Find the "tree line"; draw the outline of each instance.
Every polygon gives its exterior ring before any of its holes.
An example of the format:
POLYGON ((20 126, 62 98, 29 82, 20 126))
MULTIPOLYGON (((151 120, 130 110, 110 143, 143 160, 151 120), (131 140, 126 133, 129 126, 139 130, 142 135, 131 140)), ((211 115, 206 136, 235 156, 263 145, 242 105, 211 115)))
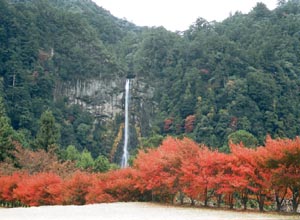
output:
POLYGON ((26 169, 0 176, 0 202, 7 205, 16 205, 37 206, 41 205, 74 204, 80 205, 94 203, 122 201, 155 201, 169 203, 174 203, 176 199, 181 204, 188 203, 192 205, 201 206, 226 207, 232 209, 257 209, 261 211, 268 211, 272 210, 283 211, 291 210, 296 213, 300 199, 299 170, 300 138, 290 139, 273 139, 268 135, 263 146, 255 148, 248 148, 241 143, 237 144, 230 143, 231 152, 227 154, 211 149, 204 145, 199 145, 190 139, 186 138, 180 139, 170 137, 166 138, 158 148, 149 148, 145 150, 140 150, 131 167, 119 170, 114 170, 104 173, 89 173, 76 170, 66 169, 66 164, 60 164, 42 172, 30 172, 26 169), (286 206, 287 201, 291 202, 286 206))

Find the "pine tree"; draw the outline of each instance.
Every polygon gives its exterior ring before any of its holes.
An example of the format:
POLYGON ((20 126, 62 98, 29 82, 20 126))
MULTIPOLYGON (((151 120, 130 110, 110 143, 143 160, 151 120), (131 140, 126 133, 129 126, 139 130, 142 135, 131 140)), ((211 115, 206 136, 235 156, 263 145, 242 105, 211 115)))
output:
POLYGON ((4 106, 3 100, 1 96, 0 99, 0 161, 4 161, 7 157, 11 157, 12 150, 14 149, 13 141, 15 136, 16 136, 15 132, 12 127, 11 127, 9 118, 6 116, 6 112, 4 106))
POLYGON ((34 144, 36 148, 41 148, 46 150, 47 152, 51 147, 55 146, 57 147, 59 142, 60 136, 60 131, 58 127, 55 122, 55 119, 51 111, 47 110, 41 115, 40 122, 40 126, 34 144))

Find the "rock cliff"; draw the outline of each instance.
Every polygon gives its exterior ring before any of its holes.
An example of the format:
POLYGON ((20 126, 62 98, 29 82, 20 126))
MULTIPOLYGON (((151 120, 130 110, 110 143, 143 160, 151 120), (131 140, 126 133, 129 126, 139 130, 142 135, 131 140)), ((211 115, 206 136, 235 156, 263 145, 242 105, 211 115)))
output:
MULTIPOLYGON (((125 84, 126 78, 115 77, 113 78, 103 78, 99 77, 97 78, 93 78, 82 80, 83 79, 64 82, 57 82, 55 89, 55 98, 62 96, 68 97, 68 104, 77 104, 94 115, 96 120, 99 122, 104 121, 113 121, 118 116, 122 116, 124 112, 125 84)), ((138 128, 138 135, 143 136, 147 135, 148 128, 151 126, 151 117, 154 113, 155 109, 155 104, 153 100, 154 88, 148 85, 145 79, 136 77, 131 79, 130 86, 130 102, 129 106, 130 124, 131 128, 138 128)))

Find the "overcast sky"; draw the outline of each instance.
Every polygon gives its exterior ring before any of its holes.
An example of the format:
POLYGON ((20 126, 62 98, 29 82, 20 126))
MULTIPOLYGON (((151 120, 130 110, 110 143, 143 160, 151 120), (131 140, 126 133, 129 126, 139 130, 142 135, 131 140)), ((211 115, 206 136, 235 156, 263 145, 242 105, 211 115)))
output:
POLYGON ((101 6, 112 13, 115 16, 119 18, 123 18, 139 26, 163 26, 167 29, 173 31, 183 31, 189 28, 189 26, 195 22, 198 17, 202 17, 208 21, 221 21, 228 17, 230 13, 235 13, 237 10, 243 13, 247 13, 255 6, 257 2, 262 2, 266 4, 268 8, 272 10, 276 7, 277 0, 263 0, 259 1, 255 0, 92 0, 101 6))

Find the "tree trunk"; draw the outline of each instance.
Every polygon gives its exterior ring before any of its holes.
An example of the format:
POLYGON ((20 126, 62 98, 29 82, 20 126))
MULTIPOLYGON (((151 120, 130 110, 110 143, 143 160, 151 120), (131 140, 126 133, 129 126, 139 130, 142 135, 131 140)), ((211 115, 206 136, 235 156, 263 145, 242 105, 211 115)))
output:
POLYGON ((195 206, 195 202, 193 198, 191 198, 191 206, 195 206))
POLYGON ((281 198, 276 194, 275 196, 276 206, 276 211, 279 212, 281 211, 282 206, 284 199, 284 198, 279 199, 281 198))
POLYGON ((262 193, 259 193, 257 196, 257 200, 259 204, 259 211, 263 212, 264 210, 264 205, 265 197, 266 195, 262 193))
POLYGON ((217 207, 220 208, 221 206, 222 198, 222 194, 219 194, 217 197, 217 207))
POLYGON ((204 205, 206 208, 208 205, 208 198, 209 197, 205 196, 204 205))
POLYGON ((294 199, 292 203, 293 207, 293 213, 297 213, 298 205, 299 205, 298 202, 294 202, 294 199))
POLYGON ((275 195, 276 207, 277 205, 276 210, 278 212, 280 212, 287 193, 287 187, 285 187, 284 192, 281 198, 280 196, 280 192, 279 194, 280 188, 276 190, 275 191, 275 195))
POLYGON ((233 194, 231 194, 228 196, 229 208, 232 209, 233 209, 234 205, 233 202, 233 194))
POLYGON ((152 202, 155 202, 155 196, 153 192, 153 190, 151 190, 151 198, 152 202))
POLYGON ((170 201, 173 206, 175 203, 176 197, 176 193, 175 195, 173 194, 172 194, 169 196, 171 201, 170 201))
POLYGON ((293 189, 292 192, 293 193, 292 200, 293 212, 296 213, 297 213, 297 211, 299 203, 299 198, 300 200, 299 193, 299 189, 297 188, 298 189, 293 189))
POLYGON ((205 190, 204 195, 205 193, 204 197, 205 196, 204 202, 204 206, 207 207, 208 205, 208 191, 206 186, 205 190))
POLYGON ((243 209, 246 210, 247 210, 248 195, 247 193, 243 193, 242 196, 243 209))
POLYGON ((184 194, 181 190, 179 193, 180 200, 180 204, 183 205, 184 203, 184 194))

